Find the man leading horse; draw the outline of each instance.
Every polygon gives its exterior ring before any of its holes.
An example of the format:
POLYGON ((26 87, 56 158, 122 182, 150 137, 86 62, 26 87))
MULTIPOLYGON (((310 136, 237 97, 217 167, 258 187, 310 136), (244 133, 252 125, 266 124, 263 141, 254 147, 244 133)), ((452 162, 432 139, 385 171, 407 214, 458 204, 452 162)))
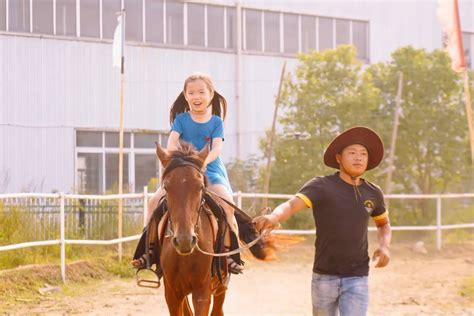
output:
POLYGON ((254 219, 259 231, 266 234, 294 214, 306 208, 312 208, 316 227, 316 248, 312 280, 312 295, 313 315, 337 315, 338 310, 341 316, 352 315, 366 315, 368 307, 368 280, 369 264, 367 230, 369 217, 374 220, 377 228, 378 246, 373 255, 373 259, 378 259, 376 268, 386 267, 390 259, 389 248, 391 237, 391 229, 382 191, 379 187, 360 177, 367 171, 377 167, 383 158, 384 148, 380 137, 372 130, 366 127, 353 127, 338 135, 328 146, 324 155, 324 165, 340 170, 333 175, 313 178, 304 185, 295 196, 277 207, 271 214, 258 217, 254 219))

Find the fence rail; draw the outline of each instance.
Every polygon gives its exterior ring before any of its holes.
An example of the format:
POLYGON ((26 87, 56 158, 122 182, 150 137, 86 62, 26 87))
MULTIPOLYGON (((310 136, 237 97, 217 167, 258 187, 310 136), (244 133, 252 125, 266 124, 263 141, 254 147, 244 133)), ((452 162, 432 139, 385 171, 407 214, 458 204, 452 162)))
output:
MULTIPOLYGON (((121 198, 131 203, 123 203, 129 207, 130 213, 143 216, 143 226, 146 215, 148 198, 152 195, 148 193, 145 186, 144 193, 139 194, 91 195, 65 194, 61 193, 53 194, 30 193, 8 194, 0 194, 0 206, 7 207, 15 206, 27 208, 44 207, 48 209, 45 213, 59 225, 59 239, 47 238, 41 241, 24 242, 10 245, 0 246, 0 251, 4 251, 41 246, 60 245, 61 267, 61 280, 66 281, 65 269, 66 265, 66 256, 65 248, 67 244, 86 245, 107 245, 118 244, 139 239, 141 235, 134 235, 105 240, 95 239, 66 239, 66 209, 76 213, 75 207, 81 207, 73 203, 66 204, 66 201, 96 201, 92 203, 81 205, 87 208, 94 207, 100 201, 114 201, 121 198), (29 201, 25 202, 24 199, 37 199, 48 203, 39 206, 29 201), (58 207, 59 212, 54 209, 58 207)), ((392 226, 393 231, 436 231, 436 242, 438 251, 442 246, 442 230, 474 228, 474 223, 466 223, 442 225, 442 199, 463 198, 474 198, 474 193, 461 193, 459 194, 393 194, 385 195, 385 199, 434 199, 436 203, 436 225, 420 226, 392 226)), ((242 207, 243 198, 255 198, 286 199, 290 198, 294 195, 282 194, 269 194, 236 192, 234 196, 238 206, 242 207)), ((311 235, 315 234, 315 230, 282 230, 274 231, 278 234, 296 234, 311 235)), ((115 205, 107 205, 111 213, 115 209, 115 205)), ((369 227, 368 231, 375 231, 376 227, 369 227)))

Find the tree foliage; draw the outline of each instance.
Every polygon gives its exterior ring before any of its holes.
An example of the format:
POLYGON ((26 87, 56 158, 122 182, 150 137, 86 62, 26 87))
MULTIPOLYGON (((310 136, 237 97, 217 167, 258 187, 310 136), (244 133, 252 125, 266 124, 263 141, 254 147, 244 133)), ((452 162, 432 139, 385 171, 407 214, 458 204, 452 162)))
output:
MULTIPOLYGON (((281 110, 279 118, 280 130, 275 139, 270 191, 277 193, 293 193, 314 176, 330 174, 335 171, 323 165, 323 151, 335 135, 351 126, 364 125, 374 129, 381 135, 386 149, 384 162, 377 168, 364 176, 384 187, 388 169, 387 160, 392 130, 399 73, 403 73, 402 111, 396 145, 393 178, 392 193, 426 193, 473 192, 473 168, 471 162, 462 77, 450 69, 450 60, 446 53, 440 50, 429 52, 411 47, 402 47, 394 52, 390 61, 367 66, 356 59, 355 50, 350 46, 341 46, 336 49, 299 55, 296 69, 285 78, 281 100, 281 110), (305 134, 308 137, 294 137, 305 134)), ((412 206, 414 211, 410 218, 410 223, 429 221, 434 217, 431 202, 420 201, 412 206)), ((262 149, 266 144, 266 140, 262 140, 262 149)))
POLYGON ((356 59, 355 50, 350 46, 341 46, 337 49, 300 55, 298 65, 293 75, 286 78, 282 95, 282 115, 279 121, 283 130, 276 136, 274 151, 275 158, 271 178, 271 188, 272 192, 292 193, 312 177, 330 172, 328 168, 323 165, 322 160, 324 149, 335 135, 347 128, 356 125, 365 125, 374 127, 378 123, 377 116, 381 100, 379 91, 373 84, 369 73, 364 71, 361 62, 356 59), (305 139, 296 139, 292 136, 304 133, 310 136, 305 139))
POLYGON ((390 63, 382 63, 372 66, 368 70, 373 76, 374 83, 380 90, 384 100, 381 106, 381 111, 386 114, 389 128, 380 130, 388 141, 393 123, 389 122, 394 114, 394 103, 399 72, 403 72, 402 117, 400 121, 395 160, 394 182, 396 192, 411 193, 443 193, 449 191, 466 192, 473 187, 466 187, 472 174, 469 141, 463 96, 461 77, 450 69, 449 57, 443 51, 437 50, 429 53, 424 50, 410 47, 403 47, 394 52, 390 63))

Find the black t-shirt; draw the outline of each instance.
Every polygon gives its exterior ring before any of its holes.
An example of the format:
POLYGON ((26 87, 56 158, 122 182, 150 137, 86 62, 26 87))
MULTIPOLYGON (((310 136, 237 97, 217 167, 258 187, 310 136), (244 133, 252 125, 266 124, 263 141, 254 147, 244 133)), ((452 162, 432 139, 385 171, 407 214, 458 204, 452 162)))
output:
POLYGON ((377 186, 364 180, 357 188, 361 195, 359 196, 354 186, 347 183, 337 174, 323 177, 316 177, 309 181, 295 194, 304 201, 306 205, 312 208, 316 227, 316 248, 313 271, 317 273, 344 276, 367 276, 369 269, 367 230, 369 217, 387 216, 382 190, 377 186))

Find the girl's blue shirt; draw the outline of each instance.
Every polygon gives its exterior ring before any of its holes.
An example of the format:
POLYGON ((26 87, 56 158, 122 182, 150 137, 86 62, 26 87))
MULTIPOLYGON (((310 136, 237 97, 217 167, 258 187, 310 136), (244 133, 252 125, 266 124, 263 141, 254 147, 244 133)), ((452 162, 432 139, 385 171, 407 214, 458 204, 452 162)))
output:
MULTIPOLYGON (((177 115, 173 122, 171 130, 180 134, 180 139, 192 144, 197 150, 202 150, 209 142, 212 150, 212 140, 215 138, 222 138, 224 141, 224 127, 222 119, 218 116, 214 115, 211 116, 210 120, 204 123, 195 122, 188 111, 177 115)), ((225 166, 220 156, 208 164, 205 173, 211 184, 223 184, 229 191, 232 195, 232 191, 225 166)))

